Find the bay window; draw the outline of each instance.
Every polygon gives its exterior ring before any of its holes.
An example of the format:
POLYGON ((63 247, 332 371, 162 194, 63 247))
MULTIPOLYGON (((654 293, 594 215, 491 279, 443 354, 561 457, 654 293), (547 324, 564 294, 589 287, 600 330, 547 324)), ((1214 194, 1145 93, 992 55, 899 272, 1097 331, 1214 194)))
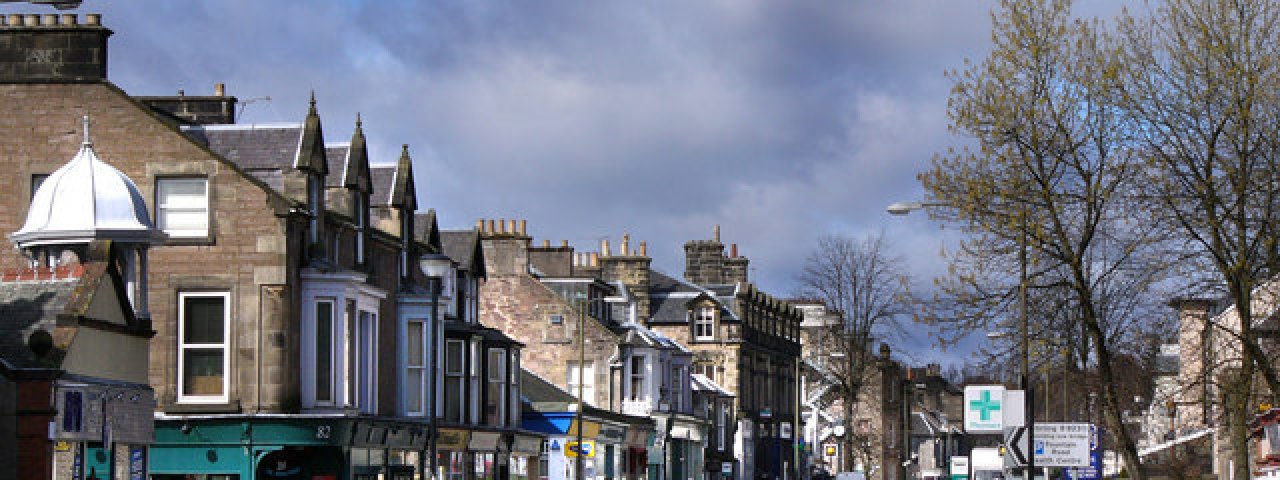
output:
POLYGON ((444 369, 445 375, 445 391, 443 404, 445 412, 443 420, 447 422, 463 423, 464 388, 465 384, 464 372, 465 352, 465 341, 451 339, 446 341, 444 369))
POLYGON ((507 392, 506 351, 500 348, 488 348, 487 381, 487 388, 485 394, 485 404, 486 424, 494 426, 504 426, 506 422, 506 411, 507 405, 506 396, 507 392))

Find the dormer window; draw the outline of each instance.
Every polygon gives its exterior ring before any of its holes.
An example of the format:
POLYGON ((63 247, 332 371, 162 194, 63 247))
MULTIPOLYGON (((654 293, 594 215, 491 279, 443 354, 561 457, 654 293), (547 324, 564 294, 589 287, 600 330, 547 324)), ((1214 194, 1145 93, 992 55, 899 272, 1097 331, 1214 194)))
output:
POLYGON ((715 340, 715 322, 716 310, 714 306, 702 306, 694 310, 693 314, 693 334, 695 340, 715 340))

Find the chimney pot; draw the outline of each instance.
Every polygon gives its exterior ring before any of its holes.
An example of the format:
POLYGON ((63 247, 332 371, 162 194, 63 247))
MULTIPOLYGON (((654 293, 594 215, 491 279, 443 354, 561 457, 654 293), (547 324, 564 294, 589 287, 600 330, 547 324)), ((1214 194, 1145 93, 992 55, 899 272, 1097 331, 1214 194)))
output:
POLYGON ((548 239, 544 239, 543 246, 545 248, 550 248, 550 240, 548 239))
POLYGON ((713 232, 713 240, 716 242, 720 242, 720 227, 717 223, 714 227, 713 232))
POLYGON ((72 13, 73 14, 62 14, 61 19, 61 23, 65 26, 73 26, 77 25, 77 15, 72 13))
POLYGON ((606 238, 601 240, 600 255, 605 256, 610 256, 610 247, 608 239, 606 238))
POLYGON ((42 26, 58 26, 58 14, 43 14, 41 21, 42 26))
POLYGON ((487 231, 492 234, 498 233, 495 227, 495 220, 493 219, 488 219, 488 229, 487 231))
POLYGON ((519 221, 519 232, 522 236, 527 235, 526 230, 527 225, 527 221, 526 219, 522 219, 520 220, 519 221))
POLYGON ((482 219, 477 219, 475 228, 482 233, 486 232, 485 231, 484 226, 484 220, 482 219))
POLYGON ((738 256, 738 247, 736 243, 732 244, 731 245, 730 254, 730 258, 737 258, 738 256))
POLYGON ((101 26, 101 14, 95 14, 91 13, 86 15, 86 24, 90 26, 101 26))
POLYGON ((183 89, 179 89, 177 93, 177 96, 181 97, 185 95, 185 93, 183 89))
POLYGON ((8 14, 8 20, 7 25, 15 27, 23 25, 23 15, 19 14, 8 14))
POLYGON ((595 267, 599 267, 599 260, 600 254, 596 252, 592 252, 590 255, 590 266, 595 267))
POLYGON ((225 83, 215 83, 215 96, 220 97, 225 96, 225 83))
POLYGON ((498 219, 497 224, 498 222, 499 231, 498 233, 506 234, 507 232, 507 221, 504 219, 498 219))
POLYGON ((647 256, 647 245, 646 241, 642 240, 641 242, 640 240, 640 256, 647 256))
POLYGON ((39 16, 35 14, 27 14, 23 16, 24 21, 23 26, 33 27, 39 25, 39 16))
POLYGON ((565 240, 562 240, 561 245, 562 248, 568 248, 569 245, 567 239, 563 239, 565 240))

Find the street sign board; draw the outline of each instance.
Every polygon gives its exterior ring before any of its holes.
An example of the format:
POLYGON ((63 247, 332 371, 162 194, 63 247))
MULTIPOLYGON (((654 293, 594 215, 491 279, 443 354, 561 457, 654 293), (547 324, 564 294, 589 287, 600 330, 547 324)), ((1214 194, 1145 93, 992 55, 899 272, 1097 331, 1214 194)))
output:
POLYGON ((971 385, 965 387, 964 400, 965 411, 964 416, 966 433, 1000 433, 1003 429, 1003 408, 1005 388, 1000 385, 971 385))
POLYGON ((1090 423, 1036 423, 1035 428, 1034 443, 1033 447, 1036 465, 1050 467, 1090 467, 1090 448, 1091 434, 1090 423))
POLYGON ((967 480, 969 477, 969 457, 965 456, 952 456, 950 459, 950 466, 949 471, 951 480, 967 480))

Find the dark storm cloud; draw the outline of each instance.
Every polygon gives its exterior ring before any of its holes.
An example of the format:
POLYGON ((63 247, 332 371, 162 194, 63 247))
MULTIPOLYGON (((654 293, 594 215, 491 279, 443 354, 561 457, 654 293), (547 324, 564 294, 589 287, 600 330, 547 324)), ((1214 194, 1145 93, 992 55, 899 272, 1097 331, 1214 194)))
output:
MULTIPOLYGON (((478 2, 431 1, 187 2, 148 0, 109 3, 87 0, 81 11, 105 13, 103 22, 113 29, 110 78, 132 94, 209 94, 218 81, 245 102, 243 121, 300 121, 309 91, 315 90, 328 141, 346 141, 360 111, 376 161, 393 162, 402 143, 410 143, 422 205, 438 209, 444 228, 469 228, 478 217, 526 218, 535 238, 568 239, 581 249, 594 249, 603 235, 617 239, 624 231, 648 242, 656 266, 674 274, 683 273, 682 242, 710 236, 715 224, 752 259, 753 278, 780 297, 793 293, 792 279, 817 236, 826 233, 864 234, 884 231, 921 277, 939 273, 939 230, 922 218, 892 219, 882 212, 887 203, 921 196, 915 177, 934 153, 960 141, 946 133, 944 71, 985 55, 989 40, 989 2, 936 1, 478 2)), ((1112 3, 1085 3, 1084 8, 1112 14, 1112 3)), ((4 5, 0 12, 31 11, 39 7, 4 5)))

